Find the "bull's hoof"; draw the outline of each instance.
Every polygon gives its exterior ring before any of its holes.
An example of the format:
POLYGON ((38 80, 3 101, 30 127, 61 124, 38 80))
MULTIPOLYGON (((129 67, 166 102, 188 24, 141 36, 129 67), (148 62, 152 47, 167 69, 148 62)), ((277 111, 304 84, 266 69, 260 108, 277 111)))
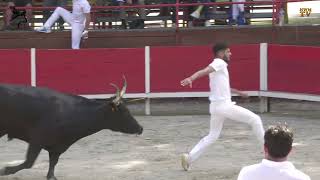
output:
POLYGON ((0 168, 0 176, 3 176, 7 175, 6 172, 6 168, 2 168, 1 170, 0 168))
POLYGON ((50 177, 47 177, 47 180, 56 180, 58 179, 54 176, 50 177))

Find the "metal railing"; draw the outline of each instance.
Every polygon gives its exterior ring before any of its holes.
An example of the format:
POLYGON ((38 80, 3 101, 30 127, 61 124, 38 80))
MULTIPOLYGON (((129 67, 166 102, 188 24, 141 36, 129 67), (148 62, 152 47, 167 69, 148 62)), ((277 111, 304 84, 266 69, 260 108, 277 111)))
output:
MULTIPOLYGON (((272 25, 275 26, 278 15, 279 8, 282 4, 292 2, 302 2, 307 0, 283 0, 261 1, 239 2, 221 2, 199 3, 182 3, 178 1, 180 0, 176 0, 176 4, 163 4, 141 5, 135 5, 113 6, 94 6, 93 5, 91 14, 96 18, 95 14, 99 11, 104 10, 116 10, 125 9, 123 10, 132 9, 142 8, 149 9, 156 8, 171 7, 175 8, 175 26, 176 30, 179 30, 179 20, 184 20, 179 17, 180 8, 195 6, 228 6, 230 7, 235 4, 243 4, 247 6, 268 5, 272 6, 272 25)), ((30 9, 34 11, 54 10, 56 7, 18 7, 15 9, 21 10, 25 10, 30 9)), ((67 6, 66 9, 71 10, 72 8, 73 7, 67 6)), ((7 8, 2 7, 0 10, 3 11, 7 8)))

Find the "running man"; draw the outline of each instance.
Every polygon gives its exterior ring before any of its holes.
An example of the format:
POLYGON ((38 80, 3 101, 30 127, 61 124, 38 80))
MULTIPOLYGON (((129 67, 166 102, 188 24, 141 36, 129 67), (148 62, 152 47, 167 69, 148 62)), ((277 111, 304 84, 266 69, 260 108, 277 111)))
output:
POLYGON ((90 13, 91 7, 87 0, 73 0, 73 8, 72 13, 65 9, 61 7, 57 7, 53 13, 44 25, 44 26, 36 30, 36 31, 44 33, 50 33, 52 25, 61 17, 63 18, 65 22, 66 22, 72 26, 72 49, 80 49, 80 43, 82 38, 87 40, 88 36, 88 30, 90 23, 90 13))
POLYGON ((255 135, 260 143, 263 144, 264 132, 263 125, 259 116, 248 110, 239 106, 235 105, 231 100, 231 93, 235 93, 241 96, 245 97, 249 96, 244 92, 230 88, 229 77, 227 66, 230 61, 231 53, 230 48, 224 43, 217 43, 213 48, 213 52, 215 56, 213 62, 203 69, 196 72, 189 77, 181 81, 181 86, 185 86, 189 85, 192 89, 192 83, 197 79, 204 76, 209 75, 210 91, 210 112, 211 116, 210 125, 210 130, 208 135, 201 139, 199 143, 187 154, 182 154, 182 162, 181 162, 183 169, 187 171, 192 163, 202 154, 209 145, 215 142, 218 138, 222 129, 224 120, 229 119, 249 124, 252 128, 255 135))

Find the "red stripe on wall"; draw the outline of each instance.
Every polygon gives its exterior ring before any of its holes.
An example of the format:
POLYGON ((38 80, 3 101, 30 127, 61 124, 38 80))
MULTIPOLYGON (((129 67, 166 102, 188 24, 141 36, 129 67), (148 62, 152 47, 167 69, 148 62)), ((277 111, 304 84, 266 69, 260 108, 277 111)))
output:
POLYGON ((143 93, 145 90, 144 82, 145 76, 145 70, 144 66, 145 62, 144 58, 144 48, 132 48, 130 49, 93 49, 71 50, 37 50, 36 56, 37 60, 37 86, 45 86, 64 92, 76 94, 97 94, 114 93, 115 89, 108 83, 113 83, 117 85, 121 88, 123 80, 122 75, 126 76, 128 84, 127 92, 132 93, 143 93))
POLYGON ((28 49, 17 49, 13 50, 0 50, 0 60, 1 64, 0 69, 0 82, 3 83, 21 84, 25 85, 29 85, 31 84, 30 61, 30 50, 28 49))
POLYGON ((320 48, 318 47, 287 46, 269 45, 268 48, 268 89, 272 91, 280 91, 297 93, 301 93, 320 94, 320 60, 319 56, 320 48))

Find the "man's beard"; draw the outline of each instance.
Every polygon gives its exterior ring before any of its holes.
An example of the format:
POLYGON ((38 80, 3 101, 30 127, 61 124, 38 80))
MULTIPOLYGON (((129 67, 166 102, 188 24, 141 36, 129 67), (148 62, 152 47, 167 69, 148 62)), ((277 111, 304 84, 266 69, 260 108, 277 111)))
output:
POLYGON ((227 63, 229 63, 230 59, 231 58, 228 58, 225 54, 222 59, 227 63))

